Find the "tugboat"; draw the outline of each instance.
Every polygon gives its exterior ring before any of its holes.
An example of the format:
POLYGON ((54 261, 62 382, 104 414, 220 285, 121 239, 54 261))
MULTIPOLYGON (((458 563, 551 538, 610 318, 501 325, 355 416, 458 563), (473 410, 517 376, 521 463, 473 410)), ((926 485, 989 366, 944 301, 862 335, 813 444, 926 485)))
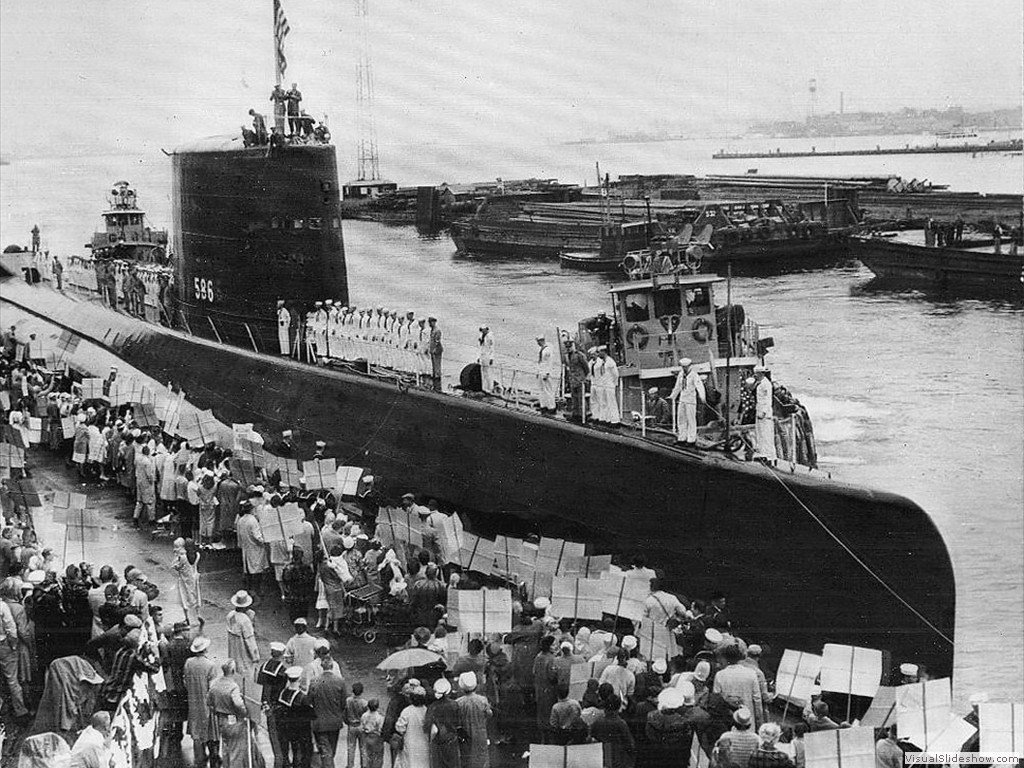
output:
POLYGON ((145 224, 145 211, 137 207, 137 193, 128 181, 118 181, 113 184, 108 201, 108 209, 102 213, 105 229, 94 233, 92 240, 86 247, 92 250, 93 256, 100 259, 122 259, 139 263, 167 264, 167 230, 153 230, 145 224))
POLYGON ((168 290, 173 278, 167 230, 151 229, 147 224, 145 211, 138 207, 138 196, 133 186, 127 180, 113 183, 107 202, 107 208, 101 213, 105 228, 94 233, 90 242, 85 244, 91 255, 69 257, 64 280, 74 289, 97 292, 107 305, 148 320, 166 324, 170 322, 169 306, 173 293, 168 290))

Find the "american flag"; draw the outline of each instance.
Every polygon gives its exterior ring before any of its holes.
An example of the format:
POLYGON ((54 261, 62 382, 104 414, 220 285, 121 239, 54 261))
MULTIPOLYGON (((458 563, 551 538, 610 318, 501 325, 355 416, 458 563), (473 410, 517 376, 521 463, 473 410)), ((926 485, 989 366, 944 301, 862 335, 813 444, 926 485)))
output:
POLYGON ((284 51, 284 43, 285 37, 290 33, 290 27, 281 6, 280 0, 274 0, 274 32, 276 56, 276 66, 277 74, 280 79, 284 78, 287 65, 287 61, 284 51))

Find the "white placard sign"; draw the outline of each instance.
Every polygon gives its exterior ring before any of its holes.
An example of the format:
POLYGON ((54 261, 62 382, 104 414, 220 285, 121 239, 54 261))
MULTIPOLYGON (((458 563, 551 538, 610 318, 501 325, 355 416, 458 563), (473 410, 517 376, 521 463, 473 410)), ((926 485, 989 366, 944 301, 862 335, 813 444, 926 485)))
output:
POLYGON ((980 751, 986 753, 1010 752, 1015 753, 1024 751, 1024 705, 1017 703, 983 703, 978 705, 978 712, 980 732, 980 751))
POLYGON ((821 688, 815 682, 821 670, 822 656, 791 649, 787 649, 784 653, 779 665, 776 677, 776 690, 780 698, 794 705, 801 707, 807 704, 810 700, 812 695, 821 688))
POLYGON ((870 697, 874 695, 882 679, 882 652, 878 650, 837 644, 826 644, 822 653, 821 690, 870 697))
POLYGON ((875 748, 874 729, 867 727, 855 727, 807 733, 804 737, 805 763, 807 768, 875 768, 875 748))
POLYGON ((924 682, 899 686, 896 690, 896 713, 899 737, 909 741, 925 751, 930 751, 932 743, 947 726, 953 714, 952 709, 951 682, 948 677, 924 682))

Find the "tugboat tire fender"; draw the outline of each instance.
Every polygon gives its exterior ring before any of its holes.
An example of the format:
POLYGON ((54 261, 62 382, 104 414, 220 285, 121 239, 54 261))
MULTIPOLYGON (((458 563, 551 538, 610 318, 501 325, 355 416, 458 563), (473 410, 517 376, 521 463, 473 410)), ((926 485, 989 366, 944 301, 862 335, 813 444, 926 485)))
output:
POLYGON ((701 343, 707 343, 711 338, 713 331, 713 325, 708 319, 703 317, 697 319, 692 326, 692 335, 695 340, 701 343))
POLYGON ((642 326, 638 324, 630 328, 626 335, 626 341, 630 348, 636 348, 642 350, 647 346, 649 339, 649 335, 646 329, 642 326))

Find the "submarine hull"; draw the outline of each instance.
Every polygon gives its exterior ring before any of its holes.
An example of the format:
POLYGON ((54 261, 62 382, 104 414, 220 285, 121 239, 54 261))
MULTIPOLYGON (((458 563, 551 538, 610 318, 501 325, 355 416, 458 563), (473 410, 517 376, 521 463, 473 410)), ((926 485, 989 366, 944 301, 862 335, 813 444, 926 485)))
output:
POLYGON ((314 440, 326 440, 328 453, 344 463, 371 467, 389 498, 409 490, 445 499, 459 510, 474 510, 472 525, 483 532, 527 528, 588 542, 590 552, 643 553, 651 566, 664 568, 669 586, 690 597, 702 597, 719 588, 727 594, 739 634, 772 646, 778 655, 785 647, 817 652, 825 641, 891 650, 893 660, 925 663, 937 676, 952 672, 955 595, 954 573, 947 547, 928 513, 904 497, 651 443, 636 436, 604 432, 467 398, 399 387, 357 374, 329 370, 218 343, 123 315, 94 302, 84 301, 10 277, 3 283, 3 312, 45 333, 69 332, 112 353, 130 367, 186 392, 189 400, 226 423, 250 422, 270 440, 283 429, 296 429, 309 457, 314 440))

